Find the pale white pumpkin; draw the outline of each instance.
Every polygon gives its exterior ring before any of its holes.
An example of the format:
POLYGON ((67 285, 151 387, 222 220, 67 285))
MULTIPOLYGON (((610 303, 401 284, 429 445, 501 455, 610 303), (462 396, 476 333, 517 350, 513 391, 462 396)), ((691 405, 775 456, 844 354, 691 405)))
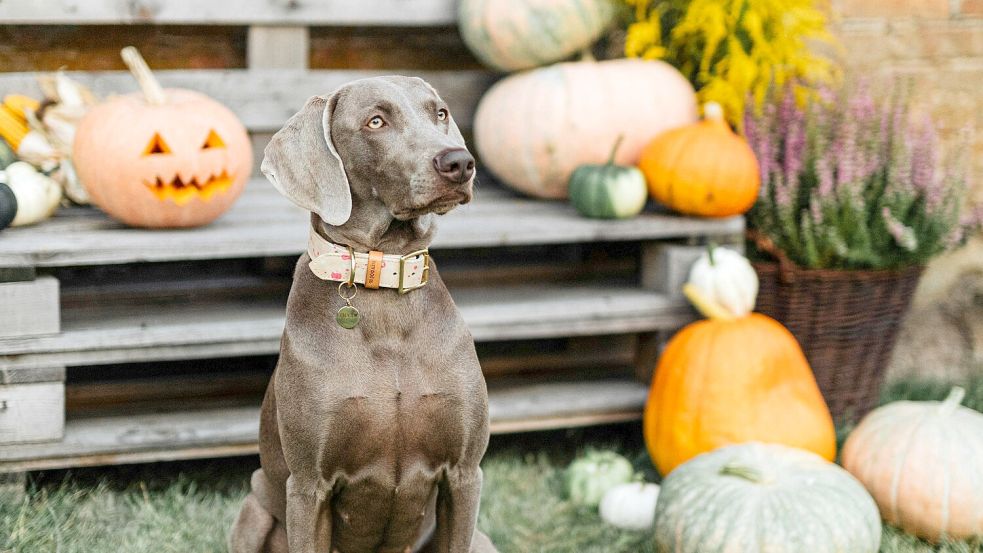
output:
POLYGON ((956 386, 945 401, 897 401, 878 408, 867 415, 850 435, 842 451, 842 465, 864 484, 877 502, 886 521, 922 538, 936 540, 946 537, 960 539, 983 535, 983 414, 960 405, 965 392, 956 386))
POLYGON ((619 528, 631 530, 645 530, 651 528, 654 519, 659 492, 659 486, 653 483, 633 482, 616 486, 606 492, 599 506, 599 513, 603 521, 619 528))
POLYGON ((699 290, 706 299, 712 300, 736 317, 742 317, 753 311, 758 293, 759 283, 757 275, 747 258, 735 251, 727 248, 710 246, 691 267, 688 282, 699 290))
POLYGON ((876 553, 880 547, 881 525, 875 503, 859 482, 843 469, 810 452, 780 445, 753 442, 721 448, 698 456, 674 469, 662 483, 655 519, 655 550, 659 552, 690 553, 763 552, 775 553, 876 553))
POLYGON ((513 0, 461 0, 458 4, 459 30, 464 41, 474 54, 486 64, 501 71, 514 71, 548 64, 564 59, 594 43, 613 23, 618 13, 617 1, 611 0, 524 0, 520 2, 513 0))
POLYGON ((622 135, 623 141, 613 161, 617 165, 635 165, 645 145, 661 132, 696 121, 696 99, 691 84, 671 65, 657 60, 617 59, 605 61, 567 62, 515 74, 498 81, 481 99, 474 118, 474 141, 483 165, 505 184, 523 193, 538 197, 556 199, 565 198, 571 173, 580 165, 602 163, 608 159, 612 145, 622 135))
POLYGON ((48 218, 56 211, 62 197, 62 188, 57 182, 45 175, 40 173, 30 164, 19 160, 4 168, 5 180, 17 200, 17 212, 10 226, 24 226, 34 224, 48 218))

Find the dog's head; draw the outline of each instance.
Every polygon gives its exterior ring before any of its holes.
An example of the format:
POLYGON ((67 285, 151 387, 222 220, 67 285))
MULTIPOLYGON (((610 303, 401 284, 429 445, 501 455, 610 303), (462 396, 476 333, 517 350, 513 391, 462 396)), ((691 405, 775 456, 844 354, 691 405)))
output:
POLYGON ((393 76, 364 79, 346 84, 328 96, 315 96, 276 133, 265 150, 262 171, 281 193, 298 205, 317 214, 327 225, 343 225, 351 216, 352 196, 375 199, 383 203, 395 219, 408 220, 429 213, 442 214, 471 200, 475 163, 445 103, 429 84, 418 78, 393 76))

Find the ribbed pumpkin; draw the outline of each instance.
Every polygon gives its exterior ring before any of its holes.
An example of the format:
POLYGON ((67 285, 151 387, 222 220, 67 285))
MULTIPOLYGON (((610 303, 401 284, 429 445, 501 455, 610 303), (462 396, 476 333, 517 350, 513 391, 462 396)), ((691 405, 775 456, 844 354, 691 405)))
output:
POLYGON ((945 537, 960 539, 983 535, 983 414, 960 405, 965 390, 956 387, 945 401, 899 401, 880 407, 866 416, 848 438, 842 453, 842 465, 864 484, 877 502, 886 521, 922 538, 935 541, 945 537))
POLYGON ((602 162, 608 157, 610 145, 623 133, 624 141, 614 162, 623 165, 634 165, 643 146, 657 133, 693 122, 696 116, 695 96, 692 87, 677 70, 658 60, 620 59, 600 62, 588 61, 563 63, 510 76, 496 83, 483 97, 477 109, 474 125, 475 145, 484 165, 507 185, 532 196, 557 199, 566 197, 568 180, 577 165, 602 162))
POLYGON ((569 184, 569 195, 571 203, 581 215, 594 218, 626 218, 636 216, 644 207, 648 196, 644 177, 636 167, 615 165, 614 158, 623 137, 619 137, 611 152, 608 162, 601 165, 591 164, 579 166, 571 176, 569 184))
POLYGON ((646 177, 652 197, 668 207, 683 214, 710 217, 722 217, 743 214, 752 207, 758 195, 760 184, 760 171, 755 155, 745 140, 734 133, 724 119, 721 107, 715 103, 708 103, 704 109, 705 118, 700 122, 662 134, 649 143, 640 154, 639 166, 646 177))
POLYGON ((503 71, 514 71, 549 64, 566 58, 594 43, 612 23, 618 11, 614 0, 526 0, 519 2, 512 0, 461 0, 458 7, 459 28, 462 38, 474 54, 490 67, 503 71))
POLYGON ((841 468, 812 453, 774 444, 749 443, 722 448, 699 456, 676 469, 663 480, 655 515, 655 552, 664 553, 877 553, 882 530, 876 506, 861 484, 841 468))
POLYGON ((135 50, 124 49, 124 58, 139 81, 144 92, 113 97, 91 109, 78 125, 73 150, 73 159, 79 177, 91 197, 92 202, 114 218, 133 226, 162 228, 198 226, 211 222, 229 208, 241 192, 251 172, 252 150, 245 128, 229 109, 201 93, 182 89, 162 89, 135 50))
MULTIPOLYGON (((644 413, 643 430, 648 450, 659 471, 664 475, 693 457, 726 445, 751 441, 777 443, 809 450, 829 460, 834 459, 836 451, 835 431, 832 419, 809 365, 797 341, 788 330, 772 318, 756 313, 734 313, 720 305, 691 283, 683 291, 709 319, 694 322, 679 331, 668 343, 658 363, 644 413)), ((741 275, 739 280, 749 280, 751 275, 741 275)))

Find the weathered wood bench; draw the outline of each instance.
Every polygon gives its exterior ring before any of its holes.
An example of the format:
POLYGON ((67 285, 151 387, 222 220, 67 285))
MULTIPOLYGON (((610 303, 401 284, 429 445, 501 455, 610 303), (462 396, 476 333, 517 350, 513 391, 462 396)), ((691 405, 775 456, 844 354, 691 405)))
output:
MULTIPOLYGON (((195 230, 157 231, 124 228, 90 207, 65 209, 42 226, 0 232, 0 319, 0 472, 248 454, 256 451, 258 400, 278 348, 292 263, 306 244, 307 217, 258 176, 230 212, 211 225, 195 230)), ((646 380, 663 334, 684 324, 694 316, 677 291, 688 264, 704 241, 732 242, 744 231, 742 219, 706 220, 679 217, 652 210, 631 221, 600 221, 581 218, 565 203, 528 200, 506 191, 482 174, 475 201, 440 219, 434 256, 475 337, 489 382, 492 432, 510 432, 637 420, 646 395, 646 380)), ((340 1, 314 5, 291 2, 242 1, 125 3, 10 0, 0 4, 0 23, 215 23, 249 25, 247 70, 160 71, 163 84, 202 90, 226 104, 244 119, 259 153, 271 134, 313 94, 322 93, 350 79, 395 71, 307 70, 308 25, 379 25, 446 26, 454 21, 453 0, 340 1)), ((487 71, 412 71, 433 83, 449 102, 456 118, 466 130, 480 95, 497 77, 487 71)), ((127 74, 110 72, 73 75, 100 94, 136 89, 127 74)), ((37 90, 32 74, 0 73, 0 92, 37 90)))

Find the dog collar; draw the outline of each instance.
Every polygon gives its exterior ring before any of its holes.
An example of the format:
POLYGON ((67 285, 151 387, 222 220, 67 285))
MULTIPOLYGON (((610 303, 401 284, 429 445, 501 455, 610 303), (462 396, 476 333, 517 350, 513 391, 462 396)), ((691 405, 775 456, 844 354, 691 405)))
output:
POLYGON ((309 267, 314 274, 322 280, 360 284, 369 289, 386 288, 397 289, 401 295, 426 285, 429 279, 430 257, 427 248, 403 255, 385 254, 374 250, 367 253, 354 252, 350 247, 332 243, 321 236, 311 227, 307 251, 311 260, 309 267))

